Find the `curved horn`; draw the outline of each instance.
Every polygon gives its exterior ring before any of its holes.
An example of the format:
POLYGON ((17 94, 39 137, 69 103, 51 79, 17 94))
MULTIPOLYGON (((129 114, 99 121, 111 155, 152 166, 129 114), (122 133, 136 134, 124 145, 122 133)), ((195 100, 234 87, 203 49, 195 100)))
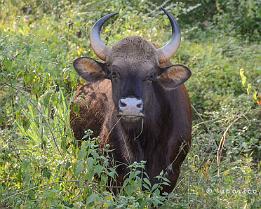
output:
POLYGON ((112 13, 106 15, 97 21, 92 28, 90 36, 90 43, 92 48, 96 54, 99 58, 105 61, 107 56, 110 52, 111 49, 105 45, 103 41, 102 41, 100 37, 101 29, 104 23, 111 17, 117 14, 118 13, 112 13))
POLYGON ((174 55, 180 45, 181 35, 180 29, 177 22, 172 14, 169 13, 163 8, 160 9, 163 10, 163 11, 168 17, 172 27, 172 36, 170 40, 166 45, 156 51, 158 51, 159 58, 159 62, 162 63, 166 62, 172 55, 174 55))

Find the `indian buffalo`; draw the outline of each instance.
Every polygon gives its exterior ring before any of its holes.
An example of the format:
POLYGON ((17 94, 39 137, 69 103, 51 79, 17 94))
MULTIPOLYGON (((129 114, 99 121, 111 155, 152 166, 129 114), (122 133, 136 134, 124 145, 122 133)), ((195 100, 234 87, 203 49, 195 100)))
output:
POLYGON ((100 37, 101 28, 106 21, 117 13, 106 15, 97 21, 93 27, 90 36, 91 47, 97 55, 103 62, 87 57, 82 57, 75 60, 73 64, 76 71, 87 83, 83 85, 79 85, 72 105, 78 105, 79 109, 77 113, 71 107, 70 122, 76 139, 81 140, 85 130, 89 129, 93 130, 95 135, 99 137, 101 148, 106 144, 110 144, 114 161, 118 163, 117 171, 118 175, 117 182, 119 186, 128 172, 127 165, 135 162, 146 161, 145 170, 152 183, 156 182, 155 176, 159 175, 162 170, 166 173, 166 177, 171 181, 170 186, 166 186, 162 191, 171 192, 177 181, 180 171, 180 167, 188 152, 191 144, 191 131, 192 127, 191 114, 191 106, 184 83, 191 75, 191 71, 185 66, 177 64, 171 64, 169 60, 175 53, 180 45, 181 35, 179 27, 173 15, 162 9, 168 17, 172 27, 172 38, 164 47, 158 49, 152 44, 141 37, 135 36, 125 38, 111 47, 106 46, 100 37))

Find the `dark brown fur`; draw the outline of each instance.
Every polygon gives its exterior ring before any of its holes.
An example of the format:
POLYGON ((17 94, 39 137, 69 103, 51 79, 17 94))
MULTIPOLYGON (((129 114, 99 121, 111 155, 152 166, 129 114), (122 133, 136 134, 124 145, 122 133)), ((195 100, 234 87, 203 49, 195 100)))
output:
MULTIPOLYGON (((166 172, 166 176, 170 181, 172 185, 164 187, 164 191, 171 192, 177 181, 180 171, 180 167, 188 152, 191 142, 191 111, 190 104, 186 89, 183 83, 174 89, 166 90, 157 82, 150 83, 150 93, 148 99, 145 98, 145 116, 143 129, 140 123, 137 127, 130 129, 120 122, 119 117, 117 117, 117 109, 114 97, 118 90, 113 89, 111 81, 107 79, 102 79, 95 82, 80 85, 77 90, 73 105, 79 106, 79 114, 71 109, 71 126, 77 139, 81 141, 85 130, 92 129, 95 135, 100 137, 101 143, 101 147, 108 143, 113 151, 113 156, 114 160, 128 165, 135 161, 146 161, 146 171, 152 182, 156 182, 155 176, 159 175, 162 170, 166 172)), ((105 61, 110 64, 117 64, 117 66, 131 66, 126 68, 126 73, 133 71, 135 75, 142 76, 150 71, 151 66, 158 67, 157 55, 154 46, 139 37, 130 37, 122 41, 113 47, 111 56, 105 61)), ((124 177, 128 171, 126 166, 119 166, 117 171, 119 176, 118 180, 118 184, 122 183, 124 177)), ((161 68, 170 65, 170 63, 165 63, 161 68)), ((124 73, 124 68, 121 72, 124 73)), ((162 80, 167 79, 163 77, 162 80)))

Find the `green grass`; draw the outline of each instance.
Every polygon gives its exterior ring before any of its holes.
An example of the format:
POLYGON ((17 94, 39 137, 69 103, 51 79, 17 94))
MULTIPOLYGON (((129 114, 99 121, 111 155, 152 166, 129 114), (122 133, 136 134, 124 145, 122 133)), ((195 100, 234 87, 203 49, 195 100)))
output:
MULTIPOLYGON (((172 62, 186 64, 191 68, 193 74, 187 85, 193 106, 193 141, 191 150, 182 167, 182 171, 177 186, 169 196, 159 195, 160 184, 152 187, 148 181, 138 177, 136 167, 143 167, 143 163, 132 165, 130 176, 118 195, 113 195, 109 190, 107 183, 109 177, 115 178, 115 168, 109 167, 107 154, 101 155, 96 140, 91 140, 91 131, 86 132, 87 141, 78 148, 69 125, 69 106, 78 83, 83 81, 79 79, 72 66, 73 59, 83 55, 95 57, 89 46, 88 34, 94 21, 103 14, 114 11, 119 11, 119 18, 105 28, 104 37, 110 45, 128 35, 140 35, 160 46, 167 41, 170 33, 167 19, 162 16, 137 16, 140 11, 144 12, 148 4, 141 2, 130 4, 121 1, 96 3, 89 1, 90 5, 71 3, 56 7, 61 9, 53 12, 44 12, 44 5, 33 7, 33 13, 28 15, 29 19, 20 11, 24 3, 20 3, 15 6, 8 1, 0 4, 4 5, 0 11, 0 175, 0 206, 7 206, 17 208, 148 208, 153 205, 157 206, 163 203, 162 208, 258 208, 260 204, 260 108, 257 104, 257 92, 260 88, 260 48, 258 42, 248 42, 238 36, 227 34, 213 26, 203 30, 196 28, 192 30, 190 25, 181 25, 183 33, 181 47, 172 62), (220 164, 217 160, 217 152, 223 135, 224 143, 220 164), (100 12, 92 12, 98 5, 102 5, 100 12), (141 191, 141 184, 147 185, 148 191, 141 191)), ((172 9, 177 15, 179 9, 172 9)))

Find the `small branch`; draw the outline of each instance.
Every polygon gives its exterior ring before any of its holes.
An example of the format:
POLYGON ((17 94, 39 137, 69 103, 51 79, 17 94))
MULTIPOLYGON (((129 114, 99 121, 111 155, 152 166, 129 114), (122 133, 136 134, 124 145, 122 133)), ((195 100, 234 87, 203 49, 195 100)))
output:
POLYGON ((222 135, 222 136, 220 140, 219 145, 217 152, 217 170, 218 174, 217 172, 218 178, 220 175, 220 165, 222 154, 223 149, 226 139, 227 134, 229 130, 232 126, 235 123, 243 116, 245 115, 242 114, 240 115, 230 123, 222 135))
POLYGON ((199 112, 198 112, 196 108, 191 104, 192 109, 193 109, 199 118, 202 122, 201 124, 205 127, 204 128, 205 132, 208 133, 210 132, 209 129, 205 123, 206 123, 199 112))

